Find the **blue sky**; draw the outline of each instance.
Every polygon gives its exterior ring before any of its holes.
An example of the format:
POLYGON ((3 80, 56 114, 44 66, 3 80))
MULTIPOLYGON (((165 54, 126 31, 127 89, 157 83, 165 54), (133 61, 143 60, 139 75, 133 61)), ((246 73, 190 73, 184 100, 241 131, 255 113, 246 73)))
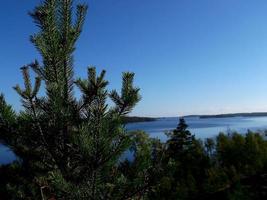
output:
MULTIPOLYGON (((83 33, 77 45, 77 50, 75 54, 75 65, 76 77, 85 75, 87 65, 96 65, 99 70, 106 69, 111 88, 119 89, 121 82, 121 72, 126 71, 132 71, 136 73, 136 84, 140 87, 143 98, 132 114, 144 116, 173 116, 189 114, 207 114, 237 112, 267 111, 267 1, 234 0, 119 0, 83 0, 90 6, 83 33)), ((40 1, 34 0, 8 0, 0 3, 0 44, 0 91, 4 93, 8 101, 18 110, 20 104, 18 96, 12 89, 15 84, 23 82, 18 68, 40 57, 29 41, 29 35, 37 31, 31 19, 27 14, 40 1)))

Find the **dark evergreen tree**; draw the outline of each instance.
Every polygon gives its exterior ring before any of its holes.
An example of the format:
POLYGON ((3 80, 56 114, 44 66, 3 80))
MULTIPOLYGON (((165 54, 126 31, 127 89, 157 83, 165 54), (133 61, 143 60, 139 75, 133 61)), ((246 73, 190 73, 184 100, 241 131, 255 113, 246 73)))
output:
POLYGON ((190 149, 193 145, 194 137, 188 129, 187 130, 188 126, 186 123, 184 118, 180 118, 179 121, 179 123, 176 129, 166 135, 169 137, 169 138, 167 142, 167 148, 168 154, 171 158, 175 159, 179 159, 182 155, 183 154, 190 150, 190 149))
POLYGON ((167 132, 168 139, 166 143, 166 149, 164 153, 163 172, 159 182, 162 183, 154 188, 157 191, 156 194, 150 194, 153 199, 194 199, 203 193, 202 183, 204 182, 205 176, 205 170, 207 169, 209 162, 208 158, 205 154, 204 147, 201 141, 196 140, 195 138, 188 129, 188 126, 183 118, 179 118, 179 123, 176 129, 168 133, 167 132))

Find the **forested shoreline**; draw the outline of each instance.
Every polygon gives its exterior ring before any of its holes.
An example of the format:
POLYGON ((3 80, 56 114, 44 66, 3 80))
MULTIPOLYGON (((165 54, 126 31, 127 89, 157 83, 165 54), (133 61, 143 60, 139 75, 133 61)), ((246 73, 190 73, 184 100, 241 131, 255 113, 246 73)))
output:
POLYGON ((147 117, 143 117, 131 116, 127 116, 123 118, 123 123, 128 124, 126 123, 131 123, 146 122, 152 122, 157 120, 157 118, 147 117))
MULTIPOLYGON (((43 0, 30 14, 38 30, 29 38, 41 57, 41 61, 36 60, 20 68, 24 84, 13 87, 20 97, 23 108, 20 112, 16 112, 6 100, 4 94, 0 94, 0 141, 14 152, 18 159, 12 163, 0 166, 0 199, 29 200, 78 200, 82 199, 97 200, 139 200, 151 199, 155 200, 220 199, 245 199, 249 200, 266 199, 267 195, 267 141, 260 133, 248 131, 245 135, 234 132, 219 133, 217 137, 204 140, 197 139, 192 135, 184 118, 180 118, 176 129, 166 133, 167 138, 166 142, 150 137, 143 131, 127 131, 125 127, 129 115, 141 99, 140 88, 135 86, 134 82, 135 74, 131 72, 123 72, 122 77, 121 91, 109 90, 105 69, 99 73, 94 65, 87 68, 87 77, 75 79, 74 54, 77 40, 81 34, 87 11, 87 4, 75 4, 73 0, 43 0), (131 153, 131 159, 124 157, 125 153, 131 153), (74 94, 78 89, 81 95, 74 94)), ((147 117, 141 120, 154 120, 147 117)))
POLYGON ((236 113, 226 114, 210 115, 201 115, 198 117, 203 118, 222 118, 237 117, 266 117, 267 115, 267 113, 265 112, 255 112, 253 113, 236 113))

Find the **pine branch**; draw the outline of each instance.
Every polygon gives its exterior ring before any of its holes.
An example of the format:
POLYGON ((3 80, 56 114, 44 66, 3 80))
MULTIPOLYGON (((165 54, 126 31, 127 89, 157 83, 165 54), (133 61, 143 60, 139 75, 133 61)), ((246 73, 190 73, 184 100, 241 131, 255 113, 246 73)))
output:
POLYGON ((132 110, 137 103, 141 100, 141 97, 139 93, 140 89, 133 86, 134 74, 135 73, 131 73, 127 72, 123 74, 123 79, 122 77, 123 83, 121 93, 121 95, 119 95, 114 89, 109 95, 112 100, 115 104, 116 105, 116 109, 119 113, 121 115, 125 115, 132 111, 132 110))

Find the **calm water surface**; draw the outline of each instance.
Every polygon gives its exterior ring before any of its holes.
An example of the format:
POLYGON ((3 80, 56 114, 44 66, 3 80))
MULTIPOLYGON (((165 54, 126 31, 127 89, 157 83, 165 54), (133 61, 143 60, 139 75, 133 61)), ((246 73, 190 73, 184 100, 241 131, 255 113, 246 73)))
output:
MULTIPOLYGON (((245 133, 248 129, 256 131, 259 130, 263 130, 267 129, 267 117, 240 117, 218 118, 211 118, 201 119, 197 117, 193 117, 189 118, 186 118, 186 121, 189 126, 189 130, 198 138, 203 139, 207 138, 214 137, 220 132, 237 131, 243 133, 245 133)), ((128 130, 143 130, 148 133, 152 137, 158 138, 162 140, 166 139, 164 132, 172 130, 176 127, 179 119, 177 118, 164 118, 156 121, 150 122, 143 122, 130 124, 126 125, 128 130)))
MULTIPOLYGON (((216 118, 202 119, 195 117, 187 118, 186 117, 186 121, 189 126, 190 131, 195 134, 196 138, 204 139, 206 138, 215 137, 219 132, 236 131, 244 133, 249 129, 254 131, 267 129, 267 117, 242 117, 220 118, 216 118)), ((163 118, 156 121, 150 122, 144 122, 128 124, 126 127, 129 131, 132 130, 142 130, 148 133, 151 137, 158 138, 164 141, 166 138, 164 132, 172 130, 176 127, 178 122, 178 118, 163 118)), ((15 159, 14 154, 7 148, 0 144, 0 164, 4 164, 9 163, 15 159)))

